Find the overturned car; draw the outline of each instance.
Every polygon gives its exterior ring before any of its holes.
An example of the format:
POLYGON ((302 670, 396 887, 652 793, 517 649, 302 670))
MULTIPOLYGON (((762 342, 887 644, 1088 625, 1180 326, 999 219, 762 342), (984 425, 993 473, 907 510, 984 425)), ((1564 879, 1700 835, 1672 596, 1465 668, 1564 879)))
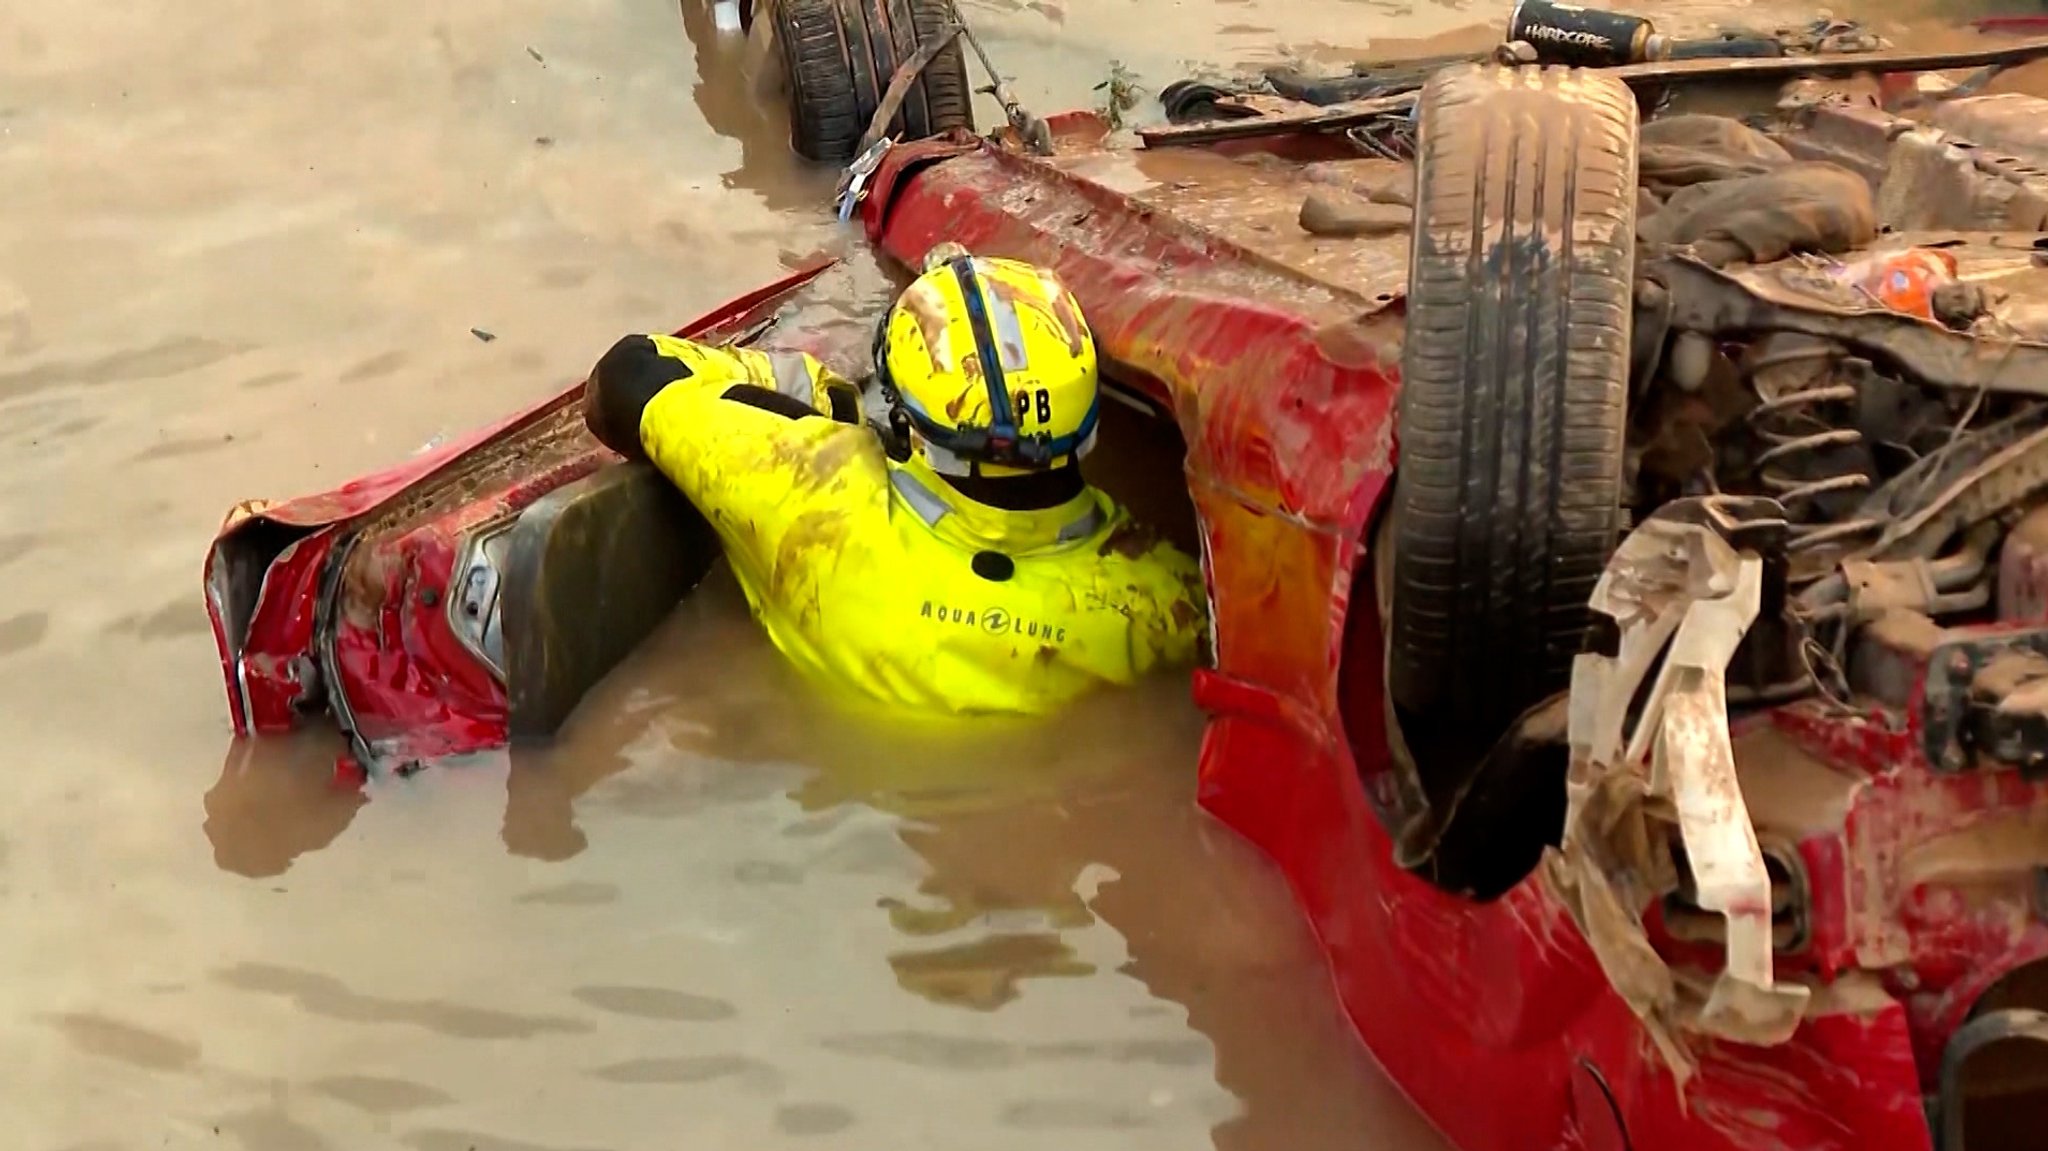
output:
MULTIPOLYGON (((1812 74, 1964 68, 1977 58, 1864 54, 1853 69, 1781 59, 1588 71, 1476 62, 1435 71, 1417 92, 1156 130, 1134 148, 1084 114, 1053 119, 1050 155, 960 131, 866 150, 847 199, 881 254, 908 267, 941 240, 1056 267, 1084 303, 1123 406, 1179 433, 1213 614, 1212 660, 1192 686, 1209 719, 1196 785, 1201 804, 1271 854, 1313 923, 1357 1032, 1416 1104, 1461 1148, 1888 1149, 2029 1146, 2048 1082, 2048 504, 2048 106, 2030 98, 1888 83, 1889 104, 1812 74), (1659 115, 1655 93, 1733 71, 1769 84, 1747 118, 1659 115)), ((399 767, 547 733, 716 558, 703 524, 651 471, 618 463, 577 422, 577 389, 392 471, 317 497, 237 508, 211 550, 205 583, 238 732, 279 731, 323 711, 340 723, 363 767, 399 767)), ((811 268, 683 329, 699 339, 798 344, 848 362, 803 294, 842 269, 811 268)))

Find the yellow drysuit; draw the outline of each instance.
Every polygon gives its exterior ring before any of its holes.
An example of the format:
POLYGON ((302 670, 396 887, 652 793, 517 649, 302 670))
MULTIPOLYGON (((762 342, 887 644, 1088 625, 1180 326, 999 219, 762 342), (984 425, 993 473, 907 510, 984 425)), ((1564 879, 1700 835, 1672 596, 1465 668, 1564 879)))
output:
POLYGON ((891 461, 878 435, 857 421, 857 390, 808 356, 713 348, 662 335, 623 339, 600 363, 591 387, 639 394, 615 419, 638 419, 639 446, 711 522, 752 608, 777 647, 807 674, 886 704, 933 713, 1045 714, 1099 684, 1127 684, 1157 666, 1192 664, 1206 626, 1206 599, 1198 562, 1134 524, 1123 510, 1091 486, 1058 508, 1012 512, 971 502, 916 458, 891 461))

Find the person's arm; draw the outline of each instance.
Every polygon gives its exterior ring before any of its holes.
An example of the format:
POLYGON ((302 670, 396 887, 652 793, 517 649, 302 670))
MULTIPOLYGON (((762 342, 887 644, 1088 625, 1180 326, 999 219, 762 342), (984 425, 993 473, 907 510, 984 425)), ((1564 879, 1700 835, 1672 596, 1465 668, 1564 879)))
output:
POLYGON ((613 347, 593 370, 585 400, 585 420, 596 438, 629 459, 650 461, 708 518, 723 540, 728 557, 754 588, 768 587, 790 523, 818 506, 819 469, 844 465, 852 451, 880 451, 871 434, 854 423, 829 418, 814 405, 837 406, 834 385, 851 387, 806 355, 778 360, 757 352, 734 354, 665 337, 629 336, 613 347))
POLYGON ((720 399, 769 411, 790 419, 821 414, 846 424, 859 422, 859 388, 806 354, 700 349, 672 336, 630 335, 617 342, 595 366, 588 381, 584 404, 585 423, 602 444, 630 459, 647 459, 640 433, 643 414, 656 397, 672 385, 716 394, 720 399), (702 372, 710 355, 722 368, 730 356, 746 372, 743 381, 730 371, 702 372))

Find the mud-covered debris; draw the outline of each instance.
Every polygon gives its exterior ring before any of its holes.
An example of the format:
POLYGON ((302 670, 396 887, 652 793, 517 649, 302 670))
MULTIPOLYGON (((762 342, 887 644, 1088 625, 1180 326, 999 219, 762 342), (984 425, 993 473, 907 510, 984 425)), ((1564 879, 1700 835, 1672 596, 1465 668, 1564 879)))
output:
POLYGON ((1893 43, 1856 22, 1825 17, 1794 33, 1780 32, 1780 39, 1788 43, 1789 48, 1814 54, 1857 54, 1889 50, 1893 43))
POLYGON ((1990 311, 1989 295, 1981 285, 1964 282, 1940 284, 1931 291, 1932 317, 1945 326, 1958 331, 1966 330, 1990 311))
POLYGON ((1639 222, 1638 232, 1651 245, 1691 246, 1702 262, 1717 268, 1735 262, 1766 263, 1796 252, 1842 253, 1868 244, 1877 236, 1877 215, 1870 185, 1856 173, 1831 163, 1799 162, 1764 173, 1677 188, 1659 212, 1639 222))
POLYGON ((1653 119, 1642 126, 1639 136, 1639 182, 1661 200, 1682 187, 1768 173, 1792 164, 1792 157, 1783 147, 1764 134, 1730 117, 1699 114, 1680 114, 1653 119))
POLYGON ((1414 210, 1406 205, 1379 203, 1346 194, 1319 190, 1309 193, 1305 198, 1298 217, 1299 227, 1312 235, 1343 238, 1388 235, 1406 232, 1413 227, 1414 210))
MULTIPOLYGON (((1641 471, 1671 486, 1681 486, 1708 472, 1717 462, 1714 443, 1758 405, 1755 393, 1720 352, 1710 345, 1702 349, 1696 386, 1653 389, 1632 415, 1641 471)), ((1674 354, 1690 355, 1697 341, 1674 341, 1674 354)))
POLYGON ((1367 199, 1379 204, 1398 205, 1412 209, 1414 202, 1414 186, 1412 178, 1391 178, 1364 187, 1360 189, 1367 199))

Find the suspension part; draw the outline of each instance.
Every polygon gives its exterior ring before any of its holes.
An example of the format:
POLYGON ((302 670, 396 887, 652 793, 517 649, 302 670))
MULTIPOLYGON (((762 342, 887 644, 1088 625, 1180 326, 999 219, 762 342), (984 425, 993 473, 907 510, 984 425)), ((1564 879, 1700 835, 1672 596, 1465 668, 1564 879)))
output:
POLYGON ((1883 521, 1874 517, 1830 518, 1822 503, 1825 496, 1869 490, 1875 481, 1869 471, 1855 466, 1829 474, 1820 466, 1865 442, 1858 429, 1830 422, 1820 415, 1827 404, 1855 404, 1860 390, 1843 376, 1869 367, 1867 362, 1849 359, 1841 347, 1829 341, 1794 335, 1772 335, 1756 344, 1742 366, 1761 402, 1746 416, 1753 435, 1765 447, 1754 459, 1759 484, 1784 506, 1790 526, 1789 553, 1800 554, 1830 545, 1839 546, 1882 529, 1883 521))

